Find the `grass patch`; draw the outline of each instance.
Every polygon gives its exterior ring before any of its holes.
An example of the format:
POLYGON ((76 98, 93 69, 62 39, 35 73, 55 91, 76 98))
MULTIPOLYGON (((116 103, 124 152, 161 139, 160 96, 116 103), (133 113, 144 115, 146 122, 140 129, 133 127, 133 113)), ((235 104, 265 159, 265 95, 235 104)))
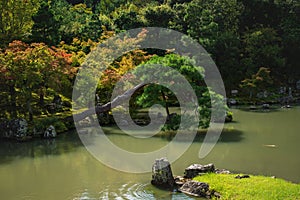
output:
POLYGON ((207 174, 200 176, 194 178, 194 180, 208 183, 210 186, 210 190, 214 190, 220 193, 222 197, 221 199, 232 199, 236 200, 255 199, 262 199, 266 200, 268 199, 272 200, 277 199, 289 199, 291 200, 300 199, 300 184, 295 184, 281 179, 261 176, 255 176, 251 175, 250 178, 238 179, 234 177, 238 174, 228 174, 230 175, 222 174, 215 174, 207 174))

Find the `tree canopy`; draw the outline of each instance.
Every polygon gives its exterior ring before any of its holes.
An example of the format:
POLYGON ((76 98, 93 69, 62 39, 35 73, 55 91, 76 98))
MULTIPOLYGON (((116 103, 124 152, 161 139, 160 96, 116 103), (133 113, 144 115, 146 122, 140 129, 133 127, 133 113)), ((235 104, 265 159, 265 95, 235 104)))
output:
MULTIPOLYGON (((227 94, 234 89, 239 89, 242 82, 242 90, 248 90, 253 81, 263 72, 267 72, 272 82, 268 83, 274 88, 278 88, 282 86, 295 87, 300 75, 300 70, 298 66, 298 57, 300 50, 300 4, 298 0, 201 0, 146 0, 121 1, 109 0, 102 1, 90 0, 2 0, 0 4, 1 15, 0 22, 0 54, 1 106, 9 105, 18 106, 27 103, 25 111, 30 113, 30 106, 41 105, 43 97, 50 89, 65 96, 70 96, 74 79, 73 73, 78 70, 88 54, 106 39, 125 30, 139 27, 152 26, 175 29, 190 36, 202 45, 208 52, 216 63, 225 83, 227 94)), ((190 67, 189 61, 166 52, 150 49, 143 49, 130 52, 114 61, 105 71, 98 85, 97 91, 100 95, 104 104, 110 98, 105 94, 110 92, 118 80, 129 71, 146 62, 150 64, 170 64, 185 75, 202 98, 209 97, 212 91, 204 90, 203 79, 192 73, 194 69, 190 67)), ((160 90, 159 95, 155 96, 155 101, 173 104, 175 100, 174 96, 167 90, 152 85, 145 87, 144 91, 137 99, 137 104, 144 105, 154 99, 151 93, 160 90)), ((255 87, 264 87, 259 84, 255 82, 255 87)), ((9 111, 7 115, 17 115, 9 111)))

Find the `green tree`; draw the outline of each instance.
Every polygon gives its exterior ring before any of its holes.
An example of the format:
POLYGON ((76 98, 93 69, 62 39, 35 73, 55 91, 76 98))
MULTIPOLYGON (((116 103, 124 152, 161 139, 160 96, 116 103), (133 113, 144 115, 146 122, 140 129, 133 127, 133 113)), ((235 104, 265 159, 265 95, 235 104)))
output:
POLYGON ((238 35, 234 33, 230 32, 225 32, 220 34, 216 41, 214 48, 213 54, 214 60, 222 76, 224 82, 227 89, 227 91, 231 91, 232 89, 236 89, 240 82, 244 77, 244 70, 240 65, 240 55, 242 51, 241 42, 238 35))
POLYGON ((298 63, 300 48, 300 1, 282 1, 280 5, 284 11, 282 15, 280 26, 280 30, 281 34, 283 50, 283 55, 286 59, 286 66, 283 73, 287 76, 284 78, 290 80, 287 82, 296 82, 300 74, 300 69, 299 71, 298 63))
POLYGON ((96 13, 98 14, 102 13, 101 14, 109 15, 112 12, 117 8, 121 6, 122 5, 126 4, 129 1, 125 0, 103 0, 101 1, 97 1, 96 8, 96 13))
MULTIPOLYGON (((148 66, 145 68, 141 65, 137 67, 134 73, 137 77, 140 77, 142 81, 152 80, 152 77, 158 77, 161 81, 168 80, 179 80, 176 73, 171 72, 165 73, 160 70, 155 70, 157 64, 164 67, 170 67, 174 69, 182 75, 189 83, 192 87, 198 99, 199 110, 198 111, 200 115, 200 126, 205 128, 209 126, 210 116, 211 112, 210 111, 211 106, 217 106, 224 107, 219 110, 226 110, 226 106, 223 101, 223 97, 219 95, 207 88, 204 82, 204 68, 200 66, 195 66, 194 61, 187 57, 183 57, 176 54, 168 54, 163 57, 155 56, 145 63, 148 66), (153 68, 153 73, 149 74, 148 72, 149 68, 153 68), (214 100, 213 103, 210 98, 212 95, 214 100)), ((154 104, 162 104, 165 108, 169 119, 170 116, 169 106, 174 106, 178 105, 177 99, 173 92, 161 85, 152 84, 146 87, 145 86, 143 93, 137 97, 137 103, 139 106, 146 107, 152 106, 154 104)), ((166 129, 173 129, 179 125, 174 123, 172 126, 167 126, 166 129)), ((220 116, 216 118, 222 117, 226 113, 219 113, 220 116)), ((193 99, 189 99, 189 102, 193 104, 193 99)), ((173 85, 172 81, 170 81, 169 85, 173 85)), ((181 88, 183 92, 186 89, 181 88)), ((179 122, 176 119, 175 122, 179 122)))
POLYGON ((244 73, 249 76, 257 72, 259 66, 268 66, 272 71, 275 77, 279 77, 283 75, 279 72, 281 72, 283 67, 284 67, 285 61, 281 54, 282 48, 281 43, 281 39, 273 28, 259 28, 252 30, 248 31, 243 37, 242 44, 244 48, 241 62, 244 67, 244 73))
POLYGON ((154 6, 150 4, 149 6, 145 7, 143 11, 143 15, 146 20, 146 25, 149 26, 156 26, 163 27, 167 28, 169 25, 169 23, 174 16, 174 12, 172 8, 167 4, 165 4, 154 6))
POLYGON ((275 0, 250 0, 252 1, 244 0, 239 1, 242 2, 244 6, 244 12, 242 13, 241 20, 241 31, 245 31, 248 29, 252 29, 257 28, 262 26, 265 27, 269 27, 277 29, 278 25, 279 25, 281 20, 280 18, 286 16, 282 16, 282 8, 283 8, 280 4, 286 0, 273 1, 275 0))
POLYGON ((39 0, 32 0, 28 1, 18 0, 1 0, 0 5, 0 42, 0 46, 6 45, 13 40, 26 38, 30 36, 33 23, 32 16, 38 11, 39 5, 39 0))
POLYGON ((33 17, 34 24, 32 28, 32 35, 30 38, 31 41, 38 42, 43 42, 49 45, 57 45, 61 39, 61 37, 59 33, 60 22, 55 19, 51 8, 51 2, 49 1, 41 1, 41 5, 38 11, 33 17))
POLYGON ((123 30, 127 30, 140 27, 143 26, 144 23, 141 17, 139 9, 137 6, 131 3, 127 3, 127 4, 122 5, 114 10, 111 14, 112 18, 112 25, 115 30, 119 31, 123 30))
POLYGON ((73 6, 69 4, 64 0, 59 0, 52 2, 51 11, 54 16, 55 21, 59 22, 59 34, 62 40, 68 43, 72 42, 73 38, 77 38, 86 40, 91 39, 95 40, 99 38, 101 34, 102 29, 101 28, 101 24, 98 18, 92 11, 90 7, 89 9, 85 4, 77 4, 73 6))
POLYGON ((220 34, 224 32, 230 32, 235 33, 238 31, 239 17, 241 13, 243 8, 241 4, 235 0, 194 0, 187 4, 186 9, 186 14, 183 19, 182 23, 186 23, 187 33, 192 37, 200 41, 200 42, 209 52, 213 51, 215 43, 220 34))

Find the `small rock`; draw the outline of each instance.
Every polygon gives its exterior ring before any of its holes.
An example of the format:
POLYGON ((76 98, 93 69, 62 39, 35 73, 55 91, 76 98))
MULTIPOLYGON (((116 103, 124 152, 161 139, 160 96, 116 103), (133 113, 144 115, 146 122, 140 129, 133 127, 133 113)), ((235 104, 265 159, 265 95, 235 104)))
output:
POLYGON ((55 138, 57 134, 55 129, 53 125, 50 125, 46 130, 44 133, 44 138, 55 138))
POLYGON ((221 198, 221 194, 215 191, 213 191, 212 194, 214 196, 217 198, 221 198))
POLYGON ((207 183, 194 181, 187 181, 187 182, 183 184, 183 185, 179 190, 179 191, 189 195, 195 196, 197 197, 201 197, 210 198, 209 185, 207 183))
POLYGON ((183 177, 188 178, 193 178, 199 175, 199 174, 206 173, 214 172, 215 170, 215 168, 213 164, 203 165, 198 164, 194 164, 192 165, 191 165, 187 168, 185 170, 185 174, 184 172, 185 176, 183 177))
POLYGON ((92 123, 91 119, 88 117, 86 117, 86 118, 80 121, 79 120, 79 125, 85 127, 90 126, 92 123))
POLYGON ((184 183, 190 180, 191 179, 187 179, 181 176, 176 176, 174 179, 177 186, 181 187, 184 183))
POLYGON ((228 170, 224 169, 216 169, 215 172, 217 174, 230 174, 232 173, 228 170))
POLYGON ((250 178, 250 176, 248 175, 238 175, 234 177, 237 179, 250 178))
POLYGON ((263 104, 262 107, 262 109, 270 109, 270 105, 268 104, 263 104))

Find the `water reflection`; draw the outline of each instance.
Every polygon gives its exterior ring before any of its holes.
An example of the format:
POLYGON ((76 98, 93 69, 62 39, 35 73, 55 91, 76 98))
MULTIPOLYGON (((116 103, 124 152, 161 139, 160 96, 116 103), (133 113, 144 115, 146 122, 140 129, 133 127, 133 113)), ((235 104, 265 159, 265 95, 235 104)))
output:
POLYGON ((59 155, 75 151, 79 147, 83 148, 83 146, 77 134, 74 134, 74 132, 59 135, 57 139, 34 139, 33 141, 25 142, 19 142, 8 140, 0 140, 0 164, 27 157, 34 158, 50 155, 59 155))
MULTIPOLYGON (((193 199, 183 194, 161 191, 150 185, 151 174, 132 174, 119 172, 104 165, 90 155, 81 143, 77 135, 73 133, 60 135, 54 140, 37 140, 21 143, 9 141, 0 141, 0 183, 1 199, 31 199, 35 200, 74 199, 161 199, 173 200, 178 199, 193 199)), ((172 164, 173 175, 182 175, 185 168, 191 164, 196 163, 205 164, 214 163, 217 168, 225 168, 236 172, 274 176, 299 183, 300 179, 299 167, 300 163, 299 155, 300 127, 299 118, 300 108, 296 107, 291 109, 268 113, 251 112, 240 110, 233 110, 236 123, 226 124, 226 130, 221 135, 219 141, 211 153, 205 159, 199 159, 198 155, 204 136, 197 137, 191 147, 177 161, 172 164), (275 149, 264 145, 276 145, 275 149)), ((107 134, 110 140, 122 148, 135 152, 147 152, 165 145, 170 141, 160 138, 138 139, 121 134, 107 134)), ((113 127, 109 131, 114 132, 113 127)))
MULTIPOLYGON (((230 143, 231 142, 240 142, 244 139, 243 132, 239 130, 232 128, 224 128, 220 136, 217 133, 214 137, 214 133, 212 130, 210 137, 212 140, 213 142, 214 140, 213 136, 214 138, 215 136, 217 140, 218 138, 218 142, 230 143)), ((194 137, 194 142, 202 143, 203 142, 206 135, 206 132, 202 132, 198 134, 197 134, 195 138, 194 137)), ((166 135, 161 137, 161 138, 167 140, 167 141, 171 141, 173 139, 173 135, 166 135)), ((187 140, 188 142, 190 138, 182 137, 181 138, 180 142, 181 141, 183 142, 187 140)), ((209 142, 208 140, 207 142, 209 142)))
POLYGON ((74 196, 73 200, 107 200, 111 199, 118 200, 170 200, 194 200, 194 198, 178 192, 171 192, 160 190, 156 188, 149 184, 138 183, 134 183, 131 182, 120 185, 118 189, 116 190, 114 186, 108 186, 97 194, 93 194, 87 189, 86 189, 75 197, 74 196))

